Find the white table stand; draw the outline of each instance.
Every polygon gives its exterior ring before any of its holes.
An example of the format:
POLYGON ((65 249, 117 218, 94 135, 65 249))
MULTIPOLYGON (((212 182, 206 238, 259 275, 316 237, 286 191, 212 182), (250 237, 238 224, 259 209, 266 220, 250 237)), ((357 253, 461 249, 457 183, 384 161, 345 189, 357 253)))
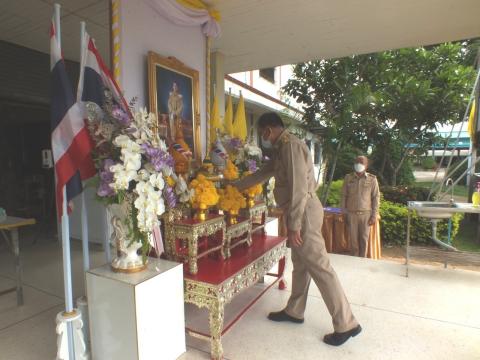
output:
POLYGON ((149 258, 147 269, 143 271, 129 274, 113 272, 109 264, 89 271, 86 274, 90 328, 91 350, 93 359, 137 360, 161 359, 168 360, 177 358, 186 351, 185 342, 185 332, 183 286, 183 265, 174 262, 149 258))

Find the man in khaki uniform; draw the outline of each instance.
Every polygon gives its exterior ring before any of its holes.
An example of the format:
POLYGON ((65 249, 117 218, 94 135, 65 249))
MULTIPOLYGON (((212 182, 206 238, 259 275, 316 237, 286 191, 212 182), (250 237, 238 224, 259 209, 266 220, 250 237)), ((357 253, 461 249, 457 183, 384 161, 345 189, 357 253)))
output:
POLYGON ((346 217, 346 223, 351 245, 351 254, 354 256, 367 257, 369 235, 371 226, 377 221, 380 199, 380 195, 378 182, 375 176, 366 172, 368 165, 368 159, 364 156, 358 156, 354 165, 355 172, 346 175, 343 184, 341 205, 346 217))
POLYGON ((312 278, 319 289, 332 318, 334 333, 325 335, 324 342, 328 344, 337 346, 342 344, 351 337, 357 335, 361 332, 361 328, 354 316, 336 274, 329 261, 321 231, 323 219, 323 208, 315 193, 316 187, 312 159, 309 151, 305 143, 285 130, 281 118, 275 113, 266 113, 261 116, 257 124, 258 130, 261 135, 262 147, 272 149, 272 159, 261 169, 255 173, 234 183, 241 190, 266 181, 271 177, 275 176, 275 186, 274 193, 276 202, 284 211, 288 233, 288 241, 291 248, 291 255, 293 264, 292 283, 292 292, 289 300, 284 310, 270 313, 268 318, 273 321, 288 321, 302 324, 310 282, 312 278))

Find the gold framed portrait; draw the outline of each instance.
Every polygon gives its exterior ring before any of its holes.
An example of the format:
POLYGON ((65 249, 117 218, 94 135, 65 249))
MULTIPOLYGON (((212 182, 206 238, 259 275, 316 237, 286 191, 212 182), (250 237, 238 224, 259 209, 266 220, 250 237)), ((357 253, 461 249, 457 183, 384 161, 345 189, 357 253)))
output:
POLYGON ((188 147, 192 154, 194 159, 201 161, 199 94, 199 72, 186 66, 176 58, 170 57, 164 57, 151 51, 148 54, 148 67, 149 101, 150 111, 157 115, 158 130, 161 137, 165 139, 169 146, 181 144, 182 148, 188 147))

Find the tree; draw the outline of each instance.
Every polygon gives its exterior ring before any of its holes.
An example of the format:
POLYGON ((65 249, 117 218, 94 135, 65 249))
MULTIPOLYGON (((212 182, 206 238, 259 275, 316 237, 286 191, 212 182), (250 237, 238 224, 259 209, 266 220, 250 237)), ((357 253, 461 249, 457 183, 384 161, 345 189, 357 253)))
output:
POLYGON ((318 119, 319 115, 323 120, 322 125, 327 127, 327 133, 324 139, 323 149, 328 161, 331 165, 329 166, 327 186, 323 187, 321 198, 324 202, 328 196, 329 186, 333 178, 338 157, 343 146, 347 143, 356 148, 366 150, 370 118, 369 116, 370 102, 374 101, 369 84, 361 81, 359 75, 366 63, 364 57, 350 57, 339 60, 323 61, 316 61, 295 65, 293 77, 284 88, 285 93, 296 98, 297 102, 304 104, 305 118, 305 124, 314 126, 319 124, 318 119))
MULTIPOLYGON (((304 106, 306 124, 319 122, 331 129, 330 134, 331 138, 324 141, 329 163, 335 164, 338 152, 343 143, 347 143, 362 151, 372 148, 377 154, 381 154, 377 174, 389 184, 396 184, 398 174, 407 159, 431 145, 432 139, 431 133, 439 124, 454 123, 462 120, 461 116, 467 104, 475 73, 473 66, 464 63, 472 56, 472 42, 457 42, 425 47, 394 50, 373 54, 359 55, 338 59, 316 61, 295 65, 292 79, 288 81, 283 90, 304 106), (384 177, 387 168, 392 176, 384 177), (393 158, 394 149, 399 155, 393 158)), ((329 178, 333 178, 334 167, 330 166, 329 178)))

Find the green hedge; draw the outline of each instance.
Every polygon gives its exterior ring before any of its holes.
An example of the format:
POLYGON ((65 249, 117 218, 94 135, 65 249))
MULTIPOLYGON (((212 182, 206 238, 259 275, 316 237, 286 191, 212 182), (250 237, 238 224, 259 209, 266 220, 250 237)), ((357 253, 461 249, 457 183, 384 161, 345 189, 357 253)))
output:
POLYGON ((423 159, 421 165, 423 169, 428 170, 432 170, 436 169, 437 165, 434 159, 430 157, 427 157, 423 159))
MULTIPOLYGON (((380 222, 381 232, 382 244, 397 245, 405 245, 406 241, 406 235, 408 211, 406 206, 388 201, 382 201, 380 207, 381 224, 380 222)), ((431 240, 432 232, 432 227, 431 222, 427 219, 418 217, 417 213, 412 213, 411 224, 411 243, 416 244, 434 244, 431 240)), ((441 241, 446 241, 448 237, 448 220, 443 220, 438 223, 437 236, 441 241)), ((453 241, 458 234, 460 223, 463 218, 463 214, 455 214, 452 218, 452 226, 451 241, 453 241)))
MULTIPOLYGON (((425 189, 416 187, 410 187, 404 192, 400 192, 390 186, 382 197, 380 208, 381 224, 380 222, 382 244, 395 245, 405 245, 407 224, 408 211, 406 205, 406 200, 416 200, 421 201, 425 200, 428 193, 428 189, 424 192, 425 189), (396 200, 395 202, 387 200, 387 198, 396 200)), ((432 234, 431 222, 426 219, 419 217, 413 212, 411 226, 411 243, 416 244, 432 244, 431 238, 432 234)), ((330 190, 329 197, 325 206, 339 207, 340 203, 343 180, 333 181, 330 190)), ((448 236, 448 220, 438 222, 437 235, 441 240, 446 241, 448 236)), ((452 229, 451 240, 453 241, 458 233, 460 222, 463 218, 463 214, 455 214, 452 218, 452 229)), ((320 187, 317 193, 320 197, 321 190, 320 187)))
MULTIPOLYGON (((332 182, 330 187, 329 194, 328 198, 325 205, 323 206, 336 207, 340 207, 341 195, 343 183, 343 180, 337 180, 332 182)), ((320 186, 317 191, 317 195, 320 200, 323 187, 324 186, 320 186)))
MULTIPOLYGON (((425 187, 411 185, 413 186, 385 186, 381 187, 381 192, 385 200, 390 201, 394 203, 406 205, 408 201, 427 201, 430 189, 425 187)), ((432 195, 431 200, 433 200, 436 198, 432 195)))

